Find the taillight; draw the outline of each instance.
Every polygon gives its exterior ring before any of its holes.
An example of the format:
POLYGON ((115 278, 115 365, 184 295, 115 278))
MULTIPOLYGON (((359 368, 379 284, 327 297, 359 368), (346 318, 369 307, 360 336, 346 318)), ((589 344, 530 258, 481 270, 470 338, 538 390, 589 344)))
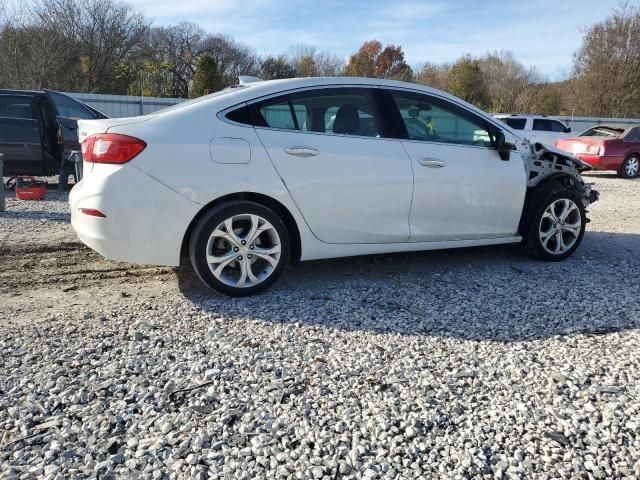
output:
POLYGON ((96 134, 88 137, 82 142, 81 147, 83 159, 88 162, 94 163, 115 164, 123 164, 133 159, 146 148, 146 143, 138 138, 119 134, 96 134))
POLYGON ((586 149, 586 153, 593 154, 597 154, 599 150, 600 146, 596 145, 588 145, 586 149))

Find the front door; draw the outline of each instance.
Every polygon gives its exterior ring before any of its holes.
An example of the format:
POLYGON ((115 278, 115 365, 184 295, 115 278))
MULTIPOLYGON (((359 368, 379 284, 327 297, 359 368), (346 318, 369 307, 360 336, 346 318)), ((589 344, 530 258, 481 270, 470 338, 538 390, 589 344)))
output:
POLYGON ((509 161, 502 161, 492 144, 491 123, 467 109, 443 98, 411 92, 393 91, 392 96, 401 116, 408 137, 403 143, 412 163, 415 174, 414 194, 410 217, 411 241, 438 241, 484 239, 516 236, 526 190, 526 179, 523 161, 518 152, 513 152, 509 161))
POLYGON ((50 90, 44 90, 55 113, 59 128, 62 144, 62 150, 66 157, 72 150, 79 150, 80 146, 78 138, 77 120, 82 119, 95 119, 101 117, 85 105, 69 96, 50 90))
POLYGON ((409 216, 413 184, 413 175, 411 166, 400 140, 383 138, 383 130, 373 91, 366 88, 317 88, 278 97, 253 106, 253 113, 256 130, 275 167, 314 235, 320 240, 329 243, 385 243, 404 242, 409 239, 409 216))
POLYGON ((43 168, 43 155, 39 122, 32 95, 0 94, 0 151, 4 156, 4 174, 8 176, 24 174, 39 175, 43 168))

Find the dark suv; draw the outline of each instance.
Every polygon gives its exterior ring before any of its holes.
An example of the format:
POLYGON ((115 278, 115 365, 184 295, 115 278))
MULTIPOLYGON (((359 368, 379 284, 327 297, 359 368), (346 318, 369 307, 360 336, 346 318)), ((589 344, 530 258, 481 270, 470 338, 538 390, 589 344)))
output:
MULTIPOLYGON (((48 90, 42 92, 34 91, 4 90, 0 89, 0 153, 4 154, 4 176, 25 175, 50 176, 59 174, 62 157, 66 158, 71 151, 79 149, 77 126, 77 119, 94 119, 107 118, 104 114, 81 102, 61 93, 48 90)), ((73 172, 73 166, 70 162, 66 167, 69 173, 73 172)))

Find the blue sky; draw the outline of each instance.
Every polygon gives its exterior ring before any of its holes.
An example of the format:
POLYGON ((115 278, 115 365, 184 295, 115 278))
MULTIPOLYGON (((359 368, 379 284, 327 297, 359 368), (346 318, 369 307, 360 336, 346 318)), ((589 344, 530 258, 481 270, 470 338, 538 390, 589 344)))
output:
MULTIPOLYGON (((464 53, 480 56, 488 51, 505 49, 512 50, 524 65, 534 65, 550 79, 560 79, 570 70, 573 54, 580 44, 584 28, 604 18, 620 3, 616 0, 494 0, 476 1, 358 0, 350 1, 324 0, 128 0, 160 25, 173 24, 185 20, 196 22, 209 32, 228 34, 263 54, 284 53, 290 46, 302 43, 335 53, 347 59, 365 40, 374 39, 403 46, 407 62, 414 66, 425 61, 439 62, 452 61, 464 53)), ((636 5, 640 0, 628 2, 636 5)))

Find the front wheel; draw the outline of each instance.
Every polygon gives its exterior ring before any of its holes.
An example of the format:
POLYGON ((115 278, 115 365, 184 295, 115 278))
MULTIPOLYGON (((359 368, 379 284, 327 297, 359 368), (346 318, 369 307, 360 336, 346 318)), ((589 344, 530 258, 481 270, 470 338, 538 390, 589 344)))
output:
POLYGON ((202 281, 213 290, 232 296, 246 296, 263 291, 272 285, 281 274, 289 258, 290 249, 288 232, 281 219, 271 210, 257 203, 246 201, 236 201, 227 203, 214 208, 203 216, 196 225, 190 238, 189 253, 193 268, 202 281))
POLYGON ((640 155, 634 154, 626 158, 620 167, 618 175, 623 178, 634 178, 640 174, 640 155))
POLYGON ((586 214, 585 209, 579 197, 574 191, 567 189, 562 189, 540 200, 535 214, 530 217, 531 221, 525 239, 525 243, 532 255, 538 258, 549 261, 560 261, 571 255, 578 247, 582 240, 586 224, 586 214))

